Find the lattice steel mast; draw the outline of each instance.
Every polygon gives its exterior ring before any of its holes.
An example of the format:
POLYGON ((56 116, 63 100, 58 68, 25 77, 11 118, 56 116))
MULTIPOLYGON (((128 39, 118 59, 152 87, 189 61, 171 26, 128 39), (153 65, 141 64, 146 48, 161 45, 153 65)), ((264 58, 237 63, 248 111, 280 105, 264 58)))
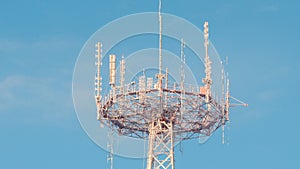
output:
POLYGON ((145 73, 139 77, 137 83, 134 81, 129 84, 125 84, 125 61, 123 55, 120 64, 120 84, 116 84, 116 55, 109 55, 109 70, 110 74, 109 78, 110 90, 105 97, 101 97, 101 79, 100 75, 101 63, 101 44, 97 43, 96 57, 97 59, 96 91, 95 96, 97 108, 97 116, 99 121, 105 124, 121 135, 143 139, 148 139, 147 169, 174 169, 174 143, 178 141, 209 136, 217 129, 225 124, 229 119, 229 109, 230 105, 229 100, 229 80, 225 83, 225 78, 222 79, 223 83, 222 96, 221 103, 219 98, 212 96, 212 63, 209 56, 209 38, 208 22, 204 23, 205 70, 205 78, 202 79, 204 86, 192 86, 186 89, 184 84, 185 78, 184 70, 185 58, 184 50, 185 44, 183 39, 181 43, 181 66, 180 68, 181 80, 179 84, 168 78, 168 68, 164 74, 162 71, 162 29, 161 0, 159 0, 159 9, 158 13, 159 23, 159 70, 155 77, 146 77, 145 73))

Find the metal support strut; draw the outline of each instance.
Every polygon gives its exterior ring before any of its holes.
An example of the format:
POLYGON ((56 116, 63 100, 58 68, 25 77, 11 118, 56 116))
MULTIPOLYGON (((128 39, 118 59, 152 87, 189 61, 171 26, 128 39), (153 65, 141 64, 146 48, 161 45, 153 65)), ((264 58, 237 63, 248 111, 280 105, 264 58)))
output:
POLYGON ((147 169, 174 169, 174 145, 173 130, 173 126, 172 122, 168 122, 159 120, 156 121, 151 123, 149 127, 148 148, 148 154, 147 169))

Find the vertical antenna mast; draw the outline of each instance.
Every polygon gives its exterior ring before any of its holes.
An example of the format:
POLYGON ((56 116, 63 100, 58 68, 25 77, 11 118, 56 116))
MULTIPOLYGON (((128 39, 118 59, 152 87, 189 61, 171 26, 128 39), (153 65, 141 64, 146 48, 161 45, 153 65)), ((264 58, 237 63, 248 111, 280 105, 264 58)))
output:
POLYGON ((122 60, 120 62, 120 86, 123 87, 124 87, 125 75, 125 64, 124 55, 122 55, 122 60))
POLYGON ((164 75, 162 73, 162 17, 161 12, 162 0, 159 0, 159 7, 158 11, 159 19, 159 74, 157 75, 158 81, 159 94, 160 100, 160 114, 164 113, 163 112, 162 99, 163 99, 162 96, 163 93, 162 88, 162 81, 164 77, 164 75))
POLYGON ((227 85, 226 96, 226 121, 229 121, 229 112, 230 102, 229 104, 230 90, 229 92, 230 88, 229 90, 230 81, 229 83, 228 73, 227 76, 227 82, 226 87, 227 85))
POLYGON ((95 46, 96 46, 96 54, 95 56, 97 60, 96 60, 97 72, 95 79, 95 96, 96 104, 98 104, 100 102, 101 98, 101 89, 102 91, 101 87, 102 83, 101 85, 101 76, 100 71, 102 63, 101 61, 102 57, 102 45, 99 41, 95 46))
POLYGON ((185 55, 184 53, 185 43, 183 39, 181 39, 181 68, 180 72, 181 76, 181 90, 183 90, 183 88, 185 77, 184 67, 185 61, 185 55))
POLYGON ((162 74, 162 23, 161 8, 162 4, 161 0, 159 0, 159 12, 158 10, 159 18, 159 74, 162 74))
MULTIPOLYGON (((211 75, 211 62, 208 53, 209 40, 208 39, 209 35, 208 22, 205 22, 204 25, 204 37, 205 43, 204 41, 205 51, 205 70, 206 76, 203 80, 204 83, 206 88, 206 102, 209 103, 211 94, 211 86, 212 82, 211 75)), ((208 104, 208 109, 210 109, 210 104, 208 104)))
POLYGON ((114 154, 113 149, 113 143, 114 145, 113 138, 114 140, 113 135, 113 131, 111 128, 110 131, 108 133, 109 141, 107 143, 107 147, 109 151, 109 154, 107 156, 107 164, 108 164, 107 168, 109 169, 113 169, 113 152, 114 154))
POLYGON ((110 65, 109 64, 110 68, 109 66, 110 73, 110 80, 109 84, 113 87, 115 86, 116 78, 116 56, 113 54, 110 55, 110 61, 109 59, 110 65))
POLYGON ((222 69, 222 96, 221 100, 222 110, 222 144, 225 144, 225 106, 226 108, 225 103, 225 80, 224 69, 222 69))
POLYGON ((181 89, 181 109, 180 114, 182 119, 182 115, 184 111, 183 98, 185 94, 184 86, 185 76, 184 66, 185 64, 185 55, 184 53, 185 43, 183 39, 181 39, 181 66, 180 70, 181 80, 180 89, 181 87, 180 91, 181 89))

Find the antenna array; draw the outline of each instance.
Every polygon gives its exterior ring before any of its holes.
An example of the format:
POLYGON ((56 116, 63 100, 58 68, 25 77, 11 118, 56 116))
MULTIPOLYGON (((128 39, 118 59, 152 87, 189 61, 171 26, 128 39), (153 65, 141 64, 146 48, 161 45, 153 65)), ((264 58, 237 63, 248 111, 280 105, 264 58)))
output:
MULTIPOLYGON (((174 169, 174 142, 179 141, 210 136, 216 130, 222 126, 223 131, 226 123, 229 119, 229 108, 231 105, 229 101, 230 97, 229 92, 229 80, 222 71, 222 101, 212 94, 212 63, 209 56, 209 33, 208 22, 204 23, 205 70, 205 76, 202 80, 204 86, 194 86, 186 87, 184 83, 185 79, 185 55, 184 51, 185 47, 185 43, 183 39, 181 41, 181 49, 180 56, 181 60, 180 71, 180 84, 177 83, 168 78, 168 68, 163 74, 162 69, 162 29, 161 0, 159 0, 159 10, 158 14, 159 24, 159 70, 155 78, 151 77, 147 77, 145 73, 138 78, 138 82, 134 81, 125 85, 125 61, 123 55, 120 64, 120 84, 116 84, 116 67, 117 59, 116 55, 111 54, 109 57, 109 83, 111 88, 105 97, 101 97, 101 78, 100 74, 102 54, 101 48, 102 44, 98 42, 96 45, 97 70, 96 79, 96 91, 95 96, 97 108, 97 116, 101 123, 108 125, 113 131, 117 132, 121 135, 143 139, 148 139, 147 169, 174 169)), ((109 157, 112 163, 112 153, 109 157)), ((222 137, 224 143, 224 131, 222 137)), ((243 105, 247 104, 239 102, 243 105)))

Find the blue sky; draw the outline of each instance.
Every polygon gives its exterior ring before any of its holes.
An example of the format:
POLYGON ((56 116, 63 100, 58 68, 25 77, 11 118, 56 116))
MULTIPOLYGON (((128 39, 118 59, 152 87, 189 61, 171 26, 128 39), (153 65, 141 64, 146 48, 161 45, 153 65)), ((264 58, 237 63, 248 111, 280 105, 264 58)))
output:
MULTIPOLYGON (((72 75, 77 56, 85 42, 96 30, 113 20, 126 15, 141 12, 153 12, 157 10, 157 2, 153 0, 141 0, 81 1, 4 0, 0 2, 0 85, 0 168, 7 169, 33 169, 37 168, 50 169, 54 168, 61 169, 106 168, 106 152, 93 143, 81 128, 74 110, 72 100, 72 75)), ((299 88, 300 58, 297 53, 299 46, 300 33, 299 10, 300 4, 295 0, 285 1, 281 0, 227 1, 165 0, 163 4, 163 12, 173 14, 186 19, 202 29, 203 22, 207 20, 210 24, 210 39, 223 59, 229 55, 229 65, 226 70, 230 73, 232 95, 249 103, 249 108, 232 108, 230 128, 227 132, 227 145, 221 145, 221 131, 213 135, 207 143, 201 144, 187 142, 183 144, 183 151, 182 155, 176 147, 176 168, 189 168, 193 169, 204 168, 212 169, 221 168, 253 168, 292 169, 300 167, 298 160, 300 149, 299 143, 300 139, 297 122, 300 117, 300 113, 297 107, 299 88)), ((115 167, 117 169, 142 168, 144 161, 117 157, 115 167)))

